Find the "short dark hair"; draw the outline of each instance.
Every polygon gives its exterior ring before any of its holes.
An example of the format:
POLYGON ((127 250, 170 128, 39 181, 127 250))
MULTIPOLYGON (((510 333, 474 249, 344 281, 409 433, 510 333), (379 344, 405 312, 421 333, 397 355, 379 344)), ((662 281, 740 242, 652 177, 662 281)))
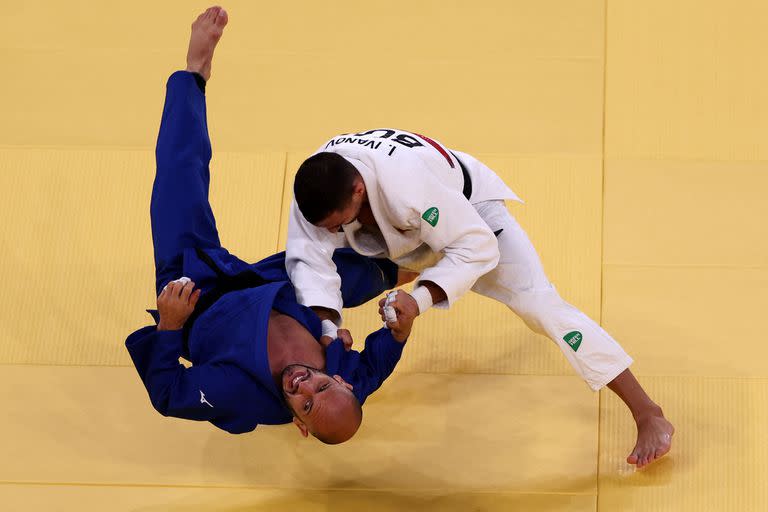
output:
POLYGON ((299 209, 308 222, 315 224, 320 222, 334 212, 342 209, 347 206, 352 197, 356 177, 360 174, 351 163, 337 153, 323 152, 314 155, 303 162, 297 172, 294 182, 294 196, 299 209))

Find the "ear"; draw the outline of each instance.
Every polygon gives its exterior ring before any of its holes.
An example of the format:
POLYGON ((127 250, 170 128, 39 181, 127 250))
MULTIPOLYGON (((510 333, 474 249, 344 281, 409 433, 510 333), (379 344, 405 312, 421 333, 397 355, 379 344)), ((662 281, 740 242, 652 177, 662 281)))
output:
POLYGON ((349 383, 348 383, 339 375, 335 375, 334 374, 333 379, 340 384, 341 384, 349 390, 351 391, 353 390, 353 386, 349 383))
POLYGON ((308 437, 308 429, 307 427, 301 420, 294 416, 293 419, 293 423, 297 426, 304 438, 308 437))
POLYGON ((356 179, 353 189, 353 195, 358 195, 362 196, 365 192, 365 184, 362 178, 358 176, 356 179))

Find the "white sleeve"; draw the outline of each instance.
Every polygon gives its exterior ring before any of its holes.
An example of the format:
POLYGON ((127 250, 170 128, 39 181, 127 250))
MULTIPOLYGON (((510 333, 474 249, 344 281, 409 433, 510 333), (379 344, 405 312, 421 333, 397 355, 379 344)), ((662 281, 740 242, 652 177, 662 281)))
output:
POLYGON ((433 251, 443 253, 443 257, 435 266, 425 269, 419 277, 419 281, 432 281, 445 291, 448 300, 434 305, 439 308, 446 308, 470 289, 478 278, 495 268, 500 256, 496 237, 471 204, 461 193, 442 186, 434 176, 425 176, 424 190, 429 190, 426 194, 422 192, 417 200, 412 204, 419 204, 420 237, 433 251))
POLYGON ((304 218, 294 200, 291 205, 286 248, 286 270, 295 289, 299 303, 308 307, 319 306, 337 311, 340 319, 343 303, 341 293, 341 279, 332 258, 334 250, 344 245, 343 235, 334 235, 311 224, 304 218))

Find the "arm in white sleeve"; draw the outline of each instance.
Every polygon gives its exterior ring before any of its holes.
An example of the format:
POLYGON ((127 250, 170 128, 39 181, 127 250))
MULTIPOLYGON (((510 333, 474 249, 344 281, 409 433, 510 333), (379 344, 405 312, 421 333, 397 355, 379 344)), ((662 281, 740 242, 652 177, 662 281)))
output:
POLYGON ((337 311, 340 320, 343 303, 341 293, 341 280, 332 258, 335 249, 343 246, 343 236, 335 235, 313 225, 304 218, 295 202, 292 201, 289 217, 288 236, 286 248, 286 270, 295 289, 299 303, 309 307, 321 307, 337 311))
POLYGON ((422 200, 420 226, 421 239, 435 252, 442 252, 444 256, 435 266, 425 269, 419 277, 419 281, 431 281, 444 290, 448 300, 434 305, 439 308, 446 308, 470 289, 478 278, 495 268, 500 258, 497 240, 492 231, 465 197, 459 193, 441 186, 436 182, 429 186, 429 197, 422 200))

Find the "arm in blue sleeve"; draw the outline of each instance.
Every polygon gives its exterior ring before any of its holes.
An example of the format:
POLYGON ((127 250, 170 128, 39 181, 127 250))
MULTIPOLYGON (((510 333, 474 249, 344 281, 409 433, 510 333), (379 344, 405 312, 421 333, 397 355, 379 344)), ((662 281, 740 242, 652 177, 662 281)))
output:
POLYGON ((242 394, 254 386, 253 380, 237 366, 222 364, 205 364, 186 368, 177 361, 183 346, 183 331, 158 331, 154 325, 132 333, 126 341, 126 346, 137 370, 147 390, 153 407, 163 415, 193 420, 208 421, 230 417, 237 414, 238 405, 243 405, 242 394))
POLYGON ((390 376, 400 359, 405 343, 395 340, 389 328, 383 328, 370 334, 366 339, 365 348, 360 354, 359 366, 353 384, 353 392, 362 404, 368 396, 378 389, 386 378, 390 376))

